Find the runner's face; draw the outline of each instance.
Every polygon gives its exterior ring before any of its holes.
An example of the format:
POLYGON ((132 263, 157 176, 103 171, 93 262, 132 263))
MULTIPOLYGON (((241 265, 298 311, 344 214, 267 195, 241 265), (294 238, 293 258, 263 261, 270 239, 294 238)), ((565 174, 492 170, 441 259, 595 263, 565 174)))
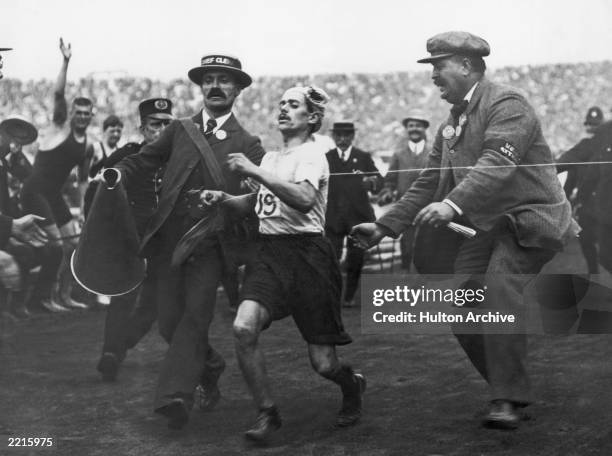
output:
POLYGON ((304 95, 299 91, 289 89, 283 96, 279 104, 279 108, 278 123, 279 129, 282 133, 299 132, 308 131, 311 123, 315 123, 316 119, 313 114, 308 112, 306 101, 304 95))
POLYGON ((158 139, 163 131, 172 120, 166 119, 158 119, 150 117, 147 117, 140 128, 144 138, 144 142, 148 144, 158 139))

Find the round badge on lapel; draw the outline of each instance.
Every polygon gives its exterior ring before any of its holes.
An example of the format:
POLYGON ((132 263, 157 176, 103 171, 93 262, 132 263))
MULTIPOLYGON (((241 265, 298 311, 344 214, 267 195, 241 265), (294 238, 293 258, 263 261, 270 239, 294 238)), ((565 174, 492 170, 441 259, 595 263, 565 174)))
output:
POLYGON ((217 130, 217 131, 215 134, 216 138, 220 140, 223 140, 227 138, 227 133, 223 130, 219 129, 221 130, 217 130))
POLYGON ((448 140, 449 139, 453 138, 455 134, 455 130, 453 126, 449 125, 448 125, 446 126, 445 126, 442 132, 443 138, 448 140))

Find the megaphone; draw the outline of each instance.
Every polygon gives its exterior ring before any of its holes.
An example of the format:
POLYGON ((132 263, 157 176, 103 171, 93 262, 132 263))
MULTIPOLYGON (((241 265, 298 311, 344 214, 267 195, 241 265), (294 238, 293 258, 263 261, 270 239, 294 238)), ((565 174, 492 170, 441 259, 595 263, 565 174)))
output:
POLYGON ((71 258, 71 270, 76 280, 83 288, 98 295, 117 296, 128 293, 138 287, 145 277, 146 269, 146 261, 138 256, 140 242, 135 223, 123 184, 121 182, 121 174, 117 169, 109 168, 102 173, 103 182, 99 185, 93 200, 89 214, 81 233, 79 243, 71 258))

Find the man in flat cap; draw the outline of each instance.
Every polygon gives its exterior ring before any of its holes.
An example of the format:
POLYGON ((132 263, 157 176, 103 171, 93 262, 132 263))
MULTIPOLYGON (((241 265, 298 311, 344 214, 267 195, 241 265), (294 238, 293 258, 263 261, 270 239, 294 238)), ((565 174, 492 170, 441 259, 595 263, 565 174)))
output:
MULTIPOLYGON (((407 136, 399 143, 390 160, 388 171, 385 177, 384 188, 380 193, 378 200, 379 205, 384 205, 399 199, 419 176, 421 170, 426 167, 431 146, 427 141, 426 131, 429 126, 429 121, 421 110, 413 110, 402 121, 407 136)), ((416 231, 414 226, 410 226, 401 236, 400 240, 401 260, 401 267, 405 270, 411 270, 414 236, 416 231)))
MULTIPOLYGON (((102 375, 103 381, 115 381, 120 364, 125 357, 128 349, 132 348, 147 334, 157 317, 156 282, 157 278, 155 265, 149 262, 146 279, 142 286, 125 295, 113 297, 107 310, 102 351, 102 355, 96 368, 102 375)), ((174 118, 172 114, 172 101, 164 98, 152 98, 139 103, 140 131, 144 139, 141 143, 130 142, 104 158, 100 165, 105 168, 112 168, 124 158, 138 153, 144 145, 151 143, 157 139, 174 118)), ((133 177, 126 188, 127 195, 135 222, 138 234, 142 237, 149 220, 158 207, 158 193, 161 187, 163 166, 156 170, 149 170, 133 177)), ((87 193, 88 200, 93 198, 99 181, 92 181, 87 193)), ((86 201, 87 213, 92 201, 86 201)))
MULTIPOLYGON (((479 306, 482 310, 522 315, 524 288, 528 281, 580 230, 572 218, 570 205, 557 178, 550 151, 542 135, 540 124, 533 109, 521 94, 512 88, 493 83, 486 79, 484 57, 490 53, 488 42, 467 32, 447 32, 435 36, 426 42, 430 56, 418 61, 433 64, 432 78, 443 99, 452 105, 450 116, 438 129, 428 166, 401 199, 383 216, 374 223, 359 225, 352 231, 364 246, 373 246, 386 236, 398 237, 410 224, 432 227, 433 236, 441 237, 449 232, 445 225, 454 220, 474 228, 477 234, 472 238, 457 239, 452 263, 447 259, 447 273, 464 274, 478 278, 470 284, 486 290, 485 299, 479 306)), ((516 333, 500 334, 474 329, 475 334, 460 334, 454 326, 455 335, 474 366, 490 385, 490 409, 482 423, 487 426, 513 430, 519 423, 518 409, 531 403, 526 365, 526 334, 523 325, 516 333)), ((437 249, 430 252, 430 261, 436 261, 437 249)))
POLYGON ((344 288, 343 307, 354 307, 354 299, 364 261, 364 251, 355 245, 351 239, 347 237, 352 227, 358 223, 376 220, 374 212, 369 200, 369 192, 377 193, 382 186, 383 179, 375 165, 370 154, 352 145, 355 135, 355 128, 353 122, 334 122, 332 129, 332 136, 336 146, 325 154, 329 165, 330 177, 328 199, 325 221, 325 234, 332 242, 337 258, 341 258, 345 238, 347 239, 346 248, 346 279, 344 288))
POLYGON ((166 273, 158 282, 158 323, 161 334, 171 344, 161 367, 154 411, 167 417, 169 427, 179 429, 186 425, 194 400, 194 392, 199 383, 200 408, 214 407, 220 396, 217 383, 225 364, 221 356, 209 346, 208 329, 213 317, 217 289, 229 251, 228 245, 238 245, 234 241, 245 234, 237 231, 252 229, 252 225, 243 225, 227 220, 221 230, 210 228, 205 208, 199 202, 199 193, 205 189, 223 190, 233 194, 244 193, 240 176, 225 167, 228 154, 241 152, 257 165, 265 154, 258 138, 251 135, 240 125, 232 112, 233 104, 243 89, 251 85, 251 77, 244 71, 238 58, 214 53, 203 57, 200 65, 190 70, 188 74, 191 81, 200 86, 204 99, 204 109, 191 118, 173 121, 154 142, 143 146, 139 154, 128 157, 117 165, 128 184, 145 170, 154 171, 165 165, 159 204, 144 232, 141 244, 143 254, 166 273))
MULTIPOLYGON (((572 165, 568 166, 560 166, 559 170, 568 172, 564 187, 567 196, 573 204, 575 216, 582 229, 579 238, 580 243, 590 274, 595 274, 599 273, 597 242, 597 236, 599 221, 596 204, 597 198, 596 192, 598 165, 572 165)), ((557 160, 561 163, 587 163, 595 160, 597 153, 597 141, 593 140, 594 134, 604 121, 603 112, 599 107, 595 106, 588 109, 584 123, 586 136, 557 160)))

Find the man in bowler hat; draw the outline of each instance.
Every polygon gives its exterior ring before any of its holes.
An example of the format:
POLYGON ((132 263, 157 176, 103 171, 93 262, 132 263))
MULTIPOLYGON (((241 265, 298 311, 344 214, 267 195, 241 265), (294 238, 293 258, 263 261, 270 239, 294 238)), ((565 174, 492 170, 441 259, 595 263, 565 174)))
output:
POLYGON ((352 145, 355 135, 355 128, 353 122, 337 122, 333 124, 332 134, 336 147, 327 152, 326 156, 329 166, 330 178, 325 228, 326 235, 331 241, 338 259, 342 257, 343 245, 346 237, 346 277, 344 289, 343 307, 354 307, 354 298, 364 261, 364 251, 356 246, 351 239, 347 237, 352 227, 359 223, 375 220, 374 212, 369 200, 368 192, 377 193, 382 186, 383 179, 375 165, 370 154, 352 145))
MULTIPOLYGON (((524 306, 523 291, 529 280, 578 232, 579 228, 572 218, 570 205, 557 178, 550 150, 543 137, 539 120, 527 100, 517 90, 493 83, 486 78, 484 57, 490 54, 489 44, 483 39, 467 32, 445 32, 428 39, 427 48, 431 55, 418 62, 433 64, 432 78, 441 95, 452 107, 448 118, 438 130, 427 168, 398 202, 376 222, 357 225, 352 232, 363 246, 374 246, 385 236, 397 237, 411 224, 433 226, 433 236, 441 237, 449 230, 444 226, 454 220, 473 227, 477 233, 473 238, 458 240, 453 261, 448 263, 447 272, 483 278, 486 293, 480 309, 517 314, 524 306)), ((474 366, 490 386, 490 408, 483 421, 484 426, 515 430, 520 421, 519 410, 531 402, 526 364, 526 336, 522 327, 516 333, 496 334, 492 331, 472 330, 473 334, 461 334, 453 328, 459 342, 474 366)))
POLYGON ((233 194, 244 193, 240 176, 229 171, 225 164, 228 154, 241 152, 258 166, 264 154, 259 139, 245 131, 231 111, 235 100, 252 81, 237 58, 221 54, 205 55, 200 64, 188 72, 190 80, 201 87, 205 107, 190 119, 174 120, 163 132, 157 140, 144 146, 138 154, 128 157, 117 165, 128 183, 144 170, 156 170, 164 164, 165 169, 158 207, 147 226, 141 242, 142 251, 154 264, 168 272, 159 280, 157 289, 159 330, 170 345, 161 366, 155 402, 155 411, 167 417, 169 428, 180 429, 187 423, 194 400, 194 393, 199 383, 200 408, 213 408, 221 396, 217 384, 225 365, 223 359, 208 343, 208 329, 213 317, 217 289, 227 256, 232 254, 228 248, 241 233, 237 232, 237 224, 228 220, 221 232, 210 233, 194 247, 180 264, 171 266, 173 253, 188 231, 198 223, 205 213, 197 195, 204 189, 224 190, 233 194))

